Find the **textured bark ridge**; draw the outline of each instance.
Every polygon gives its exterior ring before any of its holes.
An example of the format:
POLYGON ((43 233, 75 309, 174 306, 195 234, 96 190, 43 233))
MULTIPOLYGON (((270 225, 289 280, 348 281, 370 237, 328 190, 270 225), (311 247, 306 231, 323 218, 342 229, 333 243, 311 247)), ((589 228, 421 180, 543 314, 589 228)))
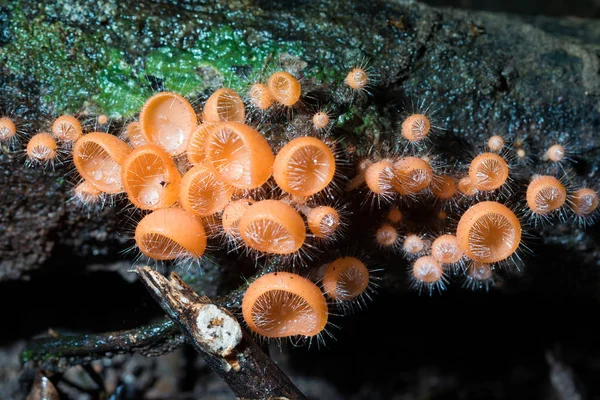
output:
MULTIPOLYGON (((432 8, 413 2, 381 2, 374 7, 339 0, 316 6, 244 2, 215 7, 158 0, 148 7, 107 1, 92 5, 87 2, 60 2, 42 7, 30 7, 23 2, 0 7, 0 63, 1 113, 16 115, 27 133, 48 129, 52 117, 63 112, 130 116, 134 107, 122 99, 142 97, 156 89, 185 88, 192 98, 201 99, 225 81, 243 87, 245 77, 260 75, 260 67, 275 55, 276 62, 297 61, 304 69, 307 85, 317 93, 337 93, 347 68, 367 58, 379 77, 371 98, 346 110, 338 131, 362 148, 388 140, 392 149, 399 108, 423 101, 435 111, 436 123, 465 141, 473 142, 477 134, 494 129, 528 136, 532 149, 540 150, 546 135, 559 132, 570 135, 579 146, 577 172, 592 181, 596 179, 600 149, 597 137, 600 121, 600 28, 597 23, 581 19, 522 18, 496 14, 432 8), (156 61, 170 52, 179 52, 166 61, 180 60, 176 74, 156 61), (191 68, 181 60, 193 64, 197 57, 205 58, 191 68), (193 81, 193 89, 184 83, 193 81)), ((73 260, 108 264, 123 257, 118 254, 130 245, 119 205, 88 214, 68 203, 72 179, 70 163, 43 171, 24 168, 20 154, 0 153, 0 183, 3 189, 0 212, 0 280, 20 278, 42 268, 51 269, 73 260)), ((592 242, 574 243, 576 231, 568 231, 560 241, 567 246, 583 247, 582 258, 598 249, 592 242)), ((547 239, 557 238, 553 231, 547 239)))

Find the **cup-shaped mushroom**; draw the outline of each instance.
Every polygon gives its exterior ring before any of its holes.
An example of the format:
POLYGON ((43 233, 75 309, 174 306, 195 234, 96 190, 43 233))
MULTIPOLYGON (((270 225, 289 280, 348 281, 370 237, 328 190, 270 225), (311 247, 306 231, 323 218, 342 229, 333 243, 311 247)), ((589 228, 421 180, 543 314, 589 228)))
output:
POLYGON ((368 286, 370 277, 368 269, 362 261, 354 257, 340 257, 329 264, 326 269, 323 278, 323 288, 326 295, 333 300, 344 301, 352 300, 358 297, 364 293, 368 286))
POLYGON ((198 216, 205 217, 221 211, 230 200, 234 189, 217 178, 205 164, 199 164, 187 171, 181 180, 180 191, 180 202, 184 209, 193 214, 198 216))
POLYGON ((205 140, 205 155, 206 165, 221 179, 226 183, 239 189, 251 189, 258 188, 268 180, 271 175, 274 158, 270 145, 259 132, 247 125, 236 122, 218 123, 214 128, 208 130, 205 140))
POLYGON ((131 153, 132 149, 125 142, 114 136, 103 132, 94 132, 82 136, 75 144, 73 151, 73 160, 77 170, 84 179, 101 191, 106 193, 113 194, 120 193, 124 190, 121 178, 121 167, 127 156, 131 153))
POLYGON ((264 337, 275 338, 298 336, 310 337, 319 334, 326 327, 328 316, 328 309, 326 300, 320 289, 311 281, 299 275, 285 272, 273 272, 260 277, 249 285, 242 302, 242 311, 245 322, 252 331, 264 337))
POLYGON ((148 144, 136 148, 124 160, 121 170, 121 180, 131 202, 140 209, 151 210, 169 207, 177 201, 179 193, 179 187, 181 176, 171 156, 158 145, 148 144))
POLYGON ((392 184, 398 193, 402 195, 409 195, 418 193, 430 186, 433 176, 433 170, 427 161, 417 157, 404 157, 394 163, 394 176, 392 180, 392 184))
POLYGON ((310 196, 317 193, 327 187, 332 180, 334 176, 336 168, 335 157, 329 147, 322 141, 313 137, 299 137, 289 142, 278 152, 273 165, 273 175, 276 182, 279 187, 286 192, 295 196, 310 196))
POLYGON ((204 122, 212 123, 221 122, 238 122, 243 123, 245 119, 245 107, 241 98, 238 93, 231 89, 227 88, 220 88, 213 93, 208 99, 205 104, 202 117, 204 122))
POLYGON ((460 248, 467 257, 474 261, 482 263, 492 263, 504 260, 511 256, 516 251, 520 244, 522 231, 520 222, 512 210, 500 203, 492 201, 485 201, 476 204, 468 209, 461 217, 458 224, 456 237, 460 248))
POLYGON ((185 258, 199 258, 204 254, 206 246, 206 234, 202 223, 198 218, 182 209, 178 208, 167 208, 156 210, 146 216, 138 223, 135 233, 135 241, 140 251, 147 256, 156 260, 169 260, 185 258))
POLYGON ((156 144, 160 146, 167 151, 170 155, 175 156, 182 154, 187 148, 190 137, 197 124, 197 116, 191 104, 183 97, 175 93, 169 92, 159 92, 147 100, 142 109, 139 119, 141 131, 146 142, 156 144))
POLYGON ((265 200, 256 202, 246 209, 239 223, 240 234, 245 244, 252 249, 267 253, 276 254, 291 254, 299 250, 306 238, 306 230, 304 222, 299 213, 286 203, 276 200, 265 200))

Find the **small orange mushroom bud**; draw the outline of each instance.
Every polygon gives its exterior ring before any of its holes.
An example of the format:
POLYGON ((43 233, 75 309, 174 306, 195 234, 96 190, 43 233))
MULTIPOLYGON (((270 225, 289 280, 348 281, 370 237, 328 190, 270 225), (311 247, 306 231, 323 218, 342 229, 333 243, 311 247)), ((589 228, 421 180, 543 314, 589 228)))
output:
POLYGON ((0 120, 0 142, 7 142, 12 138, 16 137, 17 131, 15 123, 10 118, 6 117, 2 117, 0 120))
POLYGON ((424 139, 429 134, 431 126, 429 119, 425 115, 421 114, 412 114, 403 121, 401 129, 402 136, 411 142, 418 142, 424 139))
POLYGON ((362 295, 367 290, 370 280, 369 270, 362 261, 354 257, 341 257, 330 263, 325 270, 322 283, 324 291, 327 297, 337 301, 350 301, 355 299, 362 295))
POLYGON ((75 144, 73 151, 73 160, 79 174, 87 181, 99 190, 111 194, 121 193, 124 190, 121 178, 121 166, 129 154, 132 150, 126 143, 114 136, 107 133, 99 132, 94 132, 82 136, 75 144))
POLYGON ((197 119, 195 111, 188 101, 183 97, 175 93, 169 92, 159 92, 147 100, 142 109, 139 119, 142 134, 147 142, 159 145, 165 149, 170 155, 175 156, 182 154, 187 148, 189 139, 197 124, 197 119))
POLYGON ((363 68, 357 67, 351 70, 347 75, 345 79, 345 83, 351 88, 355 90, 361 90, 366 88, 369 83, 369 77, 367 72, 363 68))
POLYGON ((501 135, 493 135, 488 139, 487 146, 490 151, 496 153, 498 153, 503 149, 505 142, 501 135))
POLYGON ((261 110, 265 110, 269 108, 275 101, 269 90, 266 85, 260 83, 256 83, 251 86, 249 90, 248 95, 252 104, 261 110))
POLYGON ((557 163, 562 161, 565 157, 567 152, 564 146, 559 144, 554 144, 547 149, 543 156, 543 160, 545 161, 549 161, 557 163))
POLYGON ((27 145, 27 150, 28 161, 32 163, 43 163, 50 162, 56 158, 57 154, 57 145, 55 140, 49 133, 39 133, 31 137, 27 145))
POLYGON ((291 254, 299 250, 305 241, 306 233, 305 223, 299 213, 286 203, 276 200, 264 200, 252 204, 244 213, 239 223, 240 234, 245 244, 251 248, 263 252, 277 254, 291 254))
POLYGON ((465 275, 465 280, 462 286, 472 290, 485 289, 486 291, 490 289, 488 288, 495 285, 493 273, 493 268, 491 264, 481 263, 472 262, 467 269, 465 275))
POLYGON ((225 88, 221 88, 217 90, 210 96, 205 104, 203 111, 203 121, 211 123, 222 122, 230 122, 228 121, 244 123, 245 119, 245 108, 242 100, 238 93, 231 89, 225 88))
POLYGON ((386 159, 375 163, 368 166, 365 172, 365 182, 370 190, 377 195, 387 195, 393 193, 393 188, 392 181, 394 177, 394 165, 390 159, 386 159))
POLYGON ((123 136, 128 143, 134 148, 139 147, 147 143, 141 131, 140 124, 138 121, 131 121, 126 127, 123 133, 123 136))
POLYGON ((242 314, 250 330, 262 336, 270 338, 278 338, 296 336, 312 337, 321 333, 327 324, 328 312, 327 302, 321 291, 314 283, 299 275, 285 272, 274 272, 262 276, 250 284, 244 295, 242 303, 242 314))
POLYGON ((401 211, 396 206, 392 206, 389 210, 386 219, 390 222, 394 224, 397 224, 401 222, 403 218, 403 215, 401 211))
POLYGON ((73 189, 73 197, 80 205, 88 206, 96 204, 102 201, 102 197, 103 193, 88 182, 84 180, 73 189))
POLYGON ((475 189, 483 191, 490 191, 498 189, 507 181, 509 174, 509 169, 507 163, 500 155, 493 153, 482 153, 472 160, 469 167, 469 177, 475 189))
POLYGON ((106 125, 108 123, 109 119, 107 115, 103 114, 102 114, 98 116, 97 119, 98 124, 102 125, 106 125))
POLYGON ((425 287, 427 288, 430 294, 434 288, 444 289, 444 271, 442 266, 433 256, 422 256, 415 261, 412 268, 412 286, 420 291, 425 287))
POLYGON ((340 225, 340 217, 338 212, 333 207, 327 206, 318 206, 313 208, 305 207, 301 210, 306 216, 308 228, 314 236, 322 239, 327 238, 332 238, 340 225))
POLYGON ((375 236, 375 240, 378 245, 383 248, 392 249, 396 249, 399 245, 399 239, 400 237, 396 228, 390 224, 384 222, 377 230, 375 236))
POLYGON ((429 187, 433 178, 433 171, 430 165, 423 159, 416 157, 404 157, 394 163, 394 178, 391 180, 395 190, 402 195, 406 195, 415 194, 429 187))
POLYGON ((269 91, 274 99, 278 102, 286 106, 292 106, 297 103, 301 95, 301 86, 299 81, 292 75, 286 72, 281 71, 273 74, 270 77, 267 84, 269 91))
POLYGON ((575 191, 571 196, 572 209, 576 215, 584 217, 592 214, 598 209, 599 203, 599 196, 597 192, 592 189, 588 188, 582 188, 575 191))
POLYGON ((312 117, 312 123, 315 129, 320 130, 324 129, 328 127, 330 122, 330 118, 328 114, 324 111, 320 111, 315 113, 312 117))
POLYGON ((198 258, 203 255, 206 247, 206 234, 203 226, 198 218, 179 208, 167 208, 157 210, 147 215, 138 223, 135 233, 135 240, 138 247, 143 254, 156 260, 170 260, 189 257, 198 258))
POLYGON ((497 202, 485 201, 476 204, 468 209, 461 217, 457 229, 457 237, 459 246, 463 253, 472 260, 481 263, 494 263, 507 259, 518 249, 521 239, 521 224, 515 214, 506 206, 497 202))
POLYGON ((416 234, 411 233, 407 234, 402 245, 402 248, 407 257, 412 258, 417 257, 425 253, 427 246, 427 241, 420 236, 416 234))
POLYGON ((274 159, 270 145, 260 133, 247 125, 235 122, 219 123, 216 127, 208 129, 205 140, 205 159, 208 166, 217 176, 228 184, 240 189, 254 189, 265 183, 271 175, 274 159))
POLYGON ((324 189, 332 180, 336 170, 335 157, 332 152, 324 142, 314 137, 299 137, 289 142, 278 152, 273 165, 273 175, 277 184, 283 191, 296 196, 310 196, 324 189))
POLYGON ((74 142, 79 139, 82 135, 82 127, 80 122, 75 117, 68 115, 64 115, 57 118, 54 122, 52 126, 52 133, 56 139, 65 142, 74 142))
POLYGON ((560 208, 565 204, 567 197, 567 193, 565 188, 559 180, 551 176, 535 176, 527 187, 526 198, 529 209, 535 214, 546 215, 550 214, 551 212, 560 208))
POLYGON ((222 210, 231 199, 233 192, 233 188, 218 179, 210 170, 207 166, 200 164, 187 171, 181 180, 180 189, 180 201, 183 208, 187 211, 195 215, 205 217, 216 213, 222 210))
POLYGON ((431 250, 431 254, 434 259, 441 263, 446 264, 453 264, 458 262, 463 258, 463 253, 458 244, 457 236, 447 234, 437 237, 433 242, 431 250))
POLYGON ((179 188, 181 176, 171 156, 159 146, 151 144, 147 144, 136 148, 125 158, 121 167, 121 180, 129 199, 136 207, 146 210, 152 210, 169 207, 177 201, 179 194, 179 188))

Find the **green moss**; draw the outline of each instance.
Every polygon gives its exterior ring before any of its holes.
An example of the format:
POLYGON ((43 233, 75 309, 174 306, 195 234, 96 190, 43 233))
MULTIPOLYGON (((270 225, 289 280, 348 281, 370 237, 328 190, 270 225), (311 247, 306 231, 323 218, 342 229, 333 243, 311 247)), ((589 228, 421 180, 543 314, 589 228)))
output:
MULTIPOLYGON (((98 34, 84 32, 80 29, 60 22, 49 22, 42 17, 29 21, 19 9, 12 10, 10 32, 11 42, 0 50, 0 61, 23 81, 34 80, 44 89, 41 98, 44 106, 58 113, 75 113, 88 106, 94 112, 107 114, 112 117, 130 117, 138 111, 146 98, 152 94, 153 90, 149 77, 156 77, 162 84, 162 88, 189 96, 216 85, 203 84, 203 76, 220 75, 224 84, 237 90, 243 89, 250 75, 261 71, 269 59, 277 59, 283 52, 298 56, 302 53, 300 45, 293 42, 279 42, 266 39, 267 34, 257 34, 250 43, 246 38, 246 33, 228 26, 215 27, 200 33, 187 50, 172 46, 138 51, 142 55, 132 60, 127 48, 122 49, 105 45, 106 40, 98 34), (214 74, 206 74, 206 67, 214 69, 214 74)), ((123 46, 129 42, 123 39, 123 46)))
POLYGON ((15 74, 22 76, 24 81, 34 80, 39 82, 44 91, 41 97, 46 106, 54 108, 59 112, 80 108, 83 103, 90 98, 96 84, 96 78, 87 72, 96 67, 97 61, 90 59, 88 55, 99 51, 99 42, 91 41, 78 34, 78 30, 68 28, 57 22, 50 23, 41 18, 34 20, 27 20, 22 13, 14 12, 12 15, 10 31, 11 41, 7 45, 0 49, 0 62, 15 74))
POLYGON ((201 77, 202 67, 212 68, 221 77, 225 85, 236 90, 242 90, 247 85, 253 74, 257 75, 265 66, 270 59, 277 59, 282 52, 297 56, 301 54, 301 46, 294 42, 261 41, 249 44, 241 30, 236 30, 227 26, 214 28, 200 34, 198 40, 187 50, 170 47, 165 47, 152 51, 146 58, 146 64, 145 73, 161 79, 165 89, 176 91, 185 95, 195 94, 210 84, 204 85, 201 77))

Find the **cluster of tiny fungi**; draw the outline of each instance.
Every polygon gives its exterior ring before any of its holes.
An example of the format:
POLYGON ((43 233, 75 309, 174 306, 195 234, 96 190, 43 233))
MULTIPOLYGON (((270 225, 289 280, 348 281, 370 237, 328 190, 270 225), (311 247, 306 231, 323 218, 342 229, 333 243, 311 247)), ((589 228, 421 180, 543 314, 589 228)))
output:
MULTIPOLYGON (((424 153, 436 132, 426 111, 409 114, 398 128, 397 140, 406 143, 406 154, 366 157, 358 162, 356 174, 347 180, 339 172, 339 164, 348 155, 342 153, 340 143, 331 138, 333 119, 325 109, 306 110, 302 103, 302 83, 290 72, 278 71, 250 87, 244 98, 229 88, 218 89, 207 99, 199 116, 187 99, 173 92, 158 92, 145 102, 137 120, 130 122, 119 136, 104 132, 85 133, 79 120, 70 114, 57 117, 48 133, 38 133, 29 139, 26 150, 28 165, 47 165, 66 152, 82 180, 73 190, 74 198, 86 206, 103 203, 107 197, 125 192, 130 203, 145 213, 137 224, 134 237, 138 250, 149 258, 160 261, 202 257, 207 247, 207 237, 218 236, 239 251, 259 257, 275 255, 289 264, 318 248, 326 248, 340 237, 352 221, 337 198, 367 197, 383 217, 373 233, 373 241, 381 251, 398 252, 411 262, 409 275, 415 289, 431 292, 444 288, 449 276, 462 276, 469 288, 487 288, 494 283, 493 271, 500 265, 512 263, 522 246, 522 221, 545 222, 566 215, 586 224, 598 218, 598 191, 584 185, 572 190, 552 174, 534 174, 525 190, 526 213, 518 213, 504 201, 511 195, 511 164, 527 157, 525 148, 507 143, 507 137, 493 133, 465 169, 445 168, 432 154, 424 153), (285 109, 307 114, 308 127, 286 143, 271 143, 250 121, 249 115, 260 115, 263 121, 285 109), (447 221, 453 212, 458 222, 434 235, 401 229, 408 212, 421 202, 440 204, 436 217, 447 221)), ((242 315, 249 329, 264 338, 317 337, 325 331, 332 306, 344 313, 367 301, 377 285, 374 271, 361 256, 343 255, 325 265, 317 279, 282 270, 265 274, 249 284, 243 298, 242 315)), ((364 93, 372 82, 369 70, 357 67, 349 72, 343 84, 354 95, 364 93)), ((10 115, 0 118, 0 140, 5 147, 14 147, 20 134, 10 115)), ((541 158, 550 164, 565 163, 569 149, 554 143, 541 158)), ((98 123, 106 124, 107 116, 99 116, 98 123)))

